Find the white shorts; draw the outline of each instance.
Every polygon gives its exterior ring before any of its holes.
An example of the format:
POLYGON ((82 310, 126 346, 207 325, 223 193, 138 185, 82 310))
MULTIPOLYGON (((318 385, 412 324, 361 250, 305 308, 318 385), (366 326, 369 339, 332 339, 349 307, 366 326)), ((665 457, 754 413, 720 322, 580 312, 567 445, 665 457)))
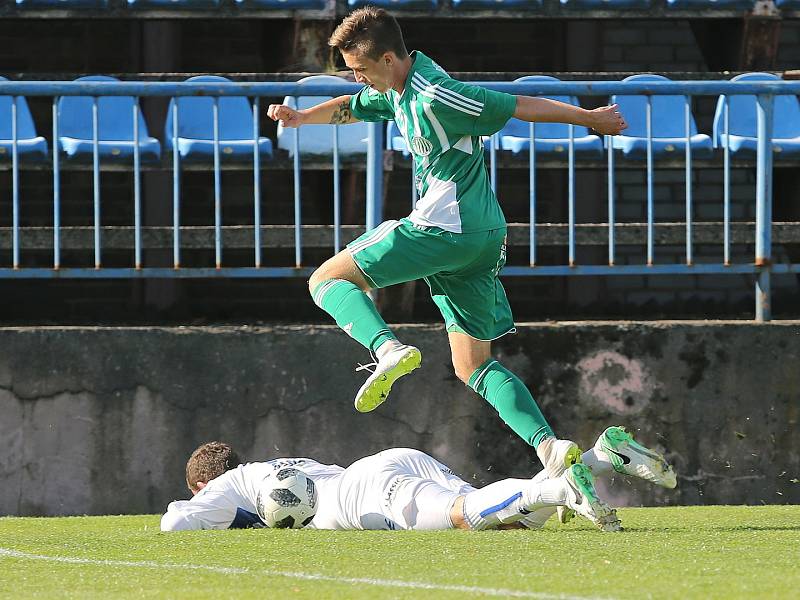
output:
POLYGON ((453 527, 448 514, 457 497, 476 489, 459 477, 448 467, 425 453, 412 449, 398 448, 384 451, 357 461, 347 468, 341 476, 339 491, 340 510, 339 521, 343 529, 398 530, 448 529, 453 527))

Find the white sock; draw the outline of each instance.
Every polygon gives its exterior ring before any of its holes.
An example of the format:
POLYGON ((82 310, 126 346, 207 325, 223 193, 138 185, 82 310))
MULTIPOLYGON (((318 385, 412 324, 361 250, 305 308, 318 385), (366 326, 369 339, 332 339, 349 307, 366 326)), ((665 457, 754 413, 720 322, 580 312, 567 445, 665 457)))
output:
POLYGON ((596 452, 594 448, 592 448, 582 454, 582 462, 591 469, 594 476, 605 474, 613 471, 613 466, 609 460, 596 452))
POLYGON ((464 518, 472 530, 482 530, 506 522, 512 522, 512 517, 519 517, 524 488, 529 484, 531 480, 513 479, 506 479, 471 492, 465 496, 464 505, 464 518))
POLYGON ((541 529, 549 518, 551 518, 556 512, 557 507, 553 506, 546 506, 538 509, 532 512, 518 522, 529 529, 541 529))
MULTIPOLYGON (((590 468, 595 476, 613 471, 613 467, 607 458, 603 458, 595 452, 594 448, 591 448, 582 454, 582 460, 584 464, 590 468)), ((556 508, 553 506, 546 506, 533 511, 518 522, 530 529, 539 529, 543 527, 546 521, 556 513, 556 508)), ((547 479, 546 471, 542 470, 533 478, 532 482, 540 482, 547 479)))
POLYGON ((471 529, 480 530, 506 523, 512 523, 545 506, 556 506, 565 503, 565 490, 562 481, 543 478, 538 481, 534 480, 516 479, 506 479, 466 494, 464 504, 464 516, 471 529))
POLYGON ((383 343, 375 350, 375 354, 379 362, 387 353, 403 346, 403 344, 395 339, 389 339, 383 343))

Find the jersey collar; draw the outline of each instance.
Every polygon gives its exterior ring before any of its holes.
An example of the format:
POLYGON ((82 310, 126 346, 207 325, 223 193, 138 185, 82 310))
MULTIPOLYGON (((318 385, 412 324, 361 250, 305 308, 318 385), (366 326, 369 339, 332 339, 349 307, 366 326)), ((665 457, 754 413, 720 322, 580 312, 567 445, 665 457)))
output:
POLYGON ((409 54, 412 59, 412 64, 407 75, 404 85, 403 91, 398 101, 401 101, 404 97, 411 84, 411 79, 416 71, 427 57, 422 52, 414 50, 409 54))

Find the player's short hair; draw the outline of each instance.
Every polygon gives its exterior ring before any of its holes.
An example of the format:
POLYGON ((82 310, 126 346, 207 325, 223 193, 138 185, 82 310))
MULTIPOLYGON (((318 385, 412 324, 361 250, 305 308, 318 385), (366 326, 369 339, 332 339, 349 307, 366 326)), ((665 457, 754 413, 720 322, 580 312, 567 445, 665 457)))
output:
POLYGON ((186 482, 191 490, 196 490, 198 482, 206 483, 243 463, 238 454, 226 442, 212 441, 201 445, 192 453, 186 464, 186 482))
POLYGON ((405 58, 408 54, 399 25, 395 18, 384 9, 371 6, 367 6, 354 11, 345 18, 334 31, 328 42, 329 46, 348 52, 358 50, 360 54, 366 56, 372 60, 378 60, 386 51, 393 51, 400 59, 405 58))

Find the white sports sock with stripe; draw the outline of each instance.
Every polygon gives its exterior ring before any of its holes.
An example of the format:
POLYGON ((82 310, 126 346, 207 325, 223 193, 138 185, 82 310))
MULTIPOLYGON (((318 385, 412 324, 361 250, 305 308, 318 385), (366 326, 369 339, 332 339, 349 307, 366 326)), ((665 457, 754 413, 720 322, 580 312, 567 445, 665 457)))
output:
POLYGON ((553 480, 506 479, 469 493, 465 496, 464 507, 464 516, 471 529, 482 530, 501 524, 517 522, 531 512, 546 506, 555 506, 565 503, 566 493, 563 482, 559 479, 553 480))
MULTIPOLYGON (((602 457, 596 453, 594 448, 592 448, 582 454, 582 462, 588 466, 592 471, 594 476, 607 473, 614 470, 609 459, 602 457)), ((521 524, 530 529, 538 529, 544 526, 545 522, 556 513, 556 508, 548 506, 536 510, 519 521, 521 524)), ((542 470, 533 479, 534 482, 540 482, 547 479, 546 471, 542 470)))

